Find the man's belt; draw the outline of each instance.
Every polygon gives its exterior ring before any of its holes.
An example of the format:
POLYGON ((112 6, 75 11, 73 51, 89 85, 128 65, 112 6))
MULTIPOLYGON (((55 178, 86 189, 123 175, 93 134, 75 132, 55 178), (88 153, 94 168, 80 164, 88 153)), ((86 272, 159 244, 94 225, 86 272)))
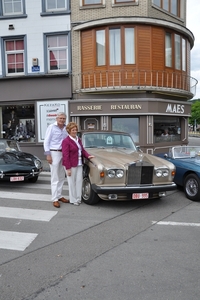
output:
POLYGON ((62 149, 50 149, 50 151, 55 151, 62 152, 62 149))

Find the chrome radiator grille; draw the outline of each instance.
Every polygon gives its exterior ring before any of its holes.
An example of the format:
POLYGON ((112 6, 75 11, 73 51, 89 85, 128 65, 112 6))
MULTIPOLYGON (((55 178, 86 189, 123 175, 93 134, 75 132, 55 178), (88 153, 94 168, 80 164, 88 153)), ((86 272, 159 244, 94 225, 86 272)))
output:
POLYGON ((152 184, 153 179, 153 175, 154 165, 151 164, 147 162, 137 162, 130 165, 129 164, 128 170, 127 185, 147 184, 152 184))

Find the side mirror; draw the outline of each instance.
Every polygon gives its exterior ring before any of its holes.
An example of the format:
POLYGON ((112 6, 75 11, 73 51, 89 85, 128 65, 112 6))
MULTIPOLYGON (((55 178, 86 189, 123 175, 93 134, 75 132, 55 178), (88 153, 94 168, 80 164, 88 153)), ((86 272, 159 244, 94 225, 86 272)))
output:
POLYGON ((137 146, 136 147, 136 148, 138 152, 142 152, 143 154, 143 152, 140 147, 139 145, 137 146))
POLYGON ((77 135, 80 139, 82 135, 81 136, 81 132, 77 132, 77 135))

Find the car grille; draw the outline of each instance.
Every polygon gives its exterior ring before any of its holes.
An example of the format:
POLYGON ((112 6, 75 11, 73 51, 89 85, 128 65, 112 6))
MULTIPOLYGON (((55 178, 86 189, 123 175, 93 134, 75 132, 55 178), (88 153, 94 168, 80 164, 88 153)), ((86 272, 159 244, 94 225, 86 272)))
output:
POLYGON ((153 175, 154 165, 151 164, 147 162, 137 162, 130 165, 129 164, 128 170, 127 185, 147 184, 152 184, 153 179, 153 175))

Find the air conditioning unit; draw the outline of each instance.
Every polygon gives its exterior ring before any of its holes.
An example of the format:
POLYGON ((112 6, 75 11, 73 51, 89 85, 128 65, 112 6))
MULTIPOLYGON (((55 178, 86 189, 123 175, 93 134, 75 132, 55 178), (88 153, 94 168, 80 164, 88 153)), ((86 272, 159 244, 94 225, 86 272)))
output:
POLYGON ((38 66, 38 58, 32 58, 32 65, 34 66, 38 66))

